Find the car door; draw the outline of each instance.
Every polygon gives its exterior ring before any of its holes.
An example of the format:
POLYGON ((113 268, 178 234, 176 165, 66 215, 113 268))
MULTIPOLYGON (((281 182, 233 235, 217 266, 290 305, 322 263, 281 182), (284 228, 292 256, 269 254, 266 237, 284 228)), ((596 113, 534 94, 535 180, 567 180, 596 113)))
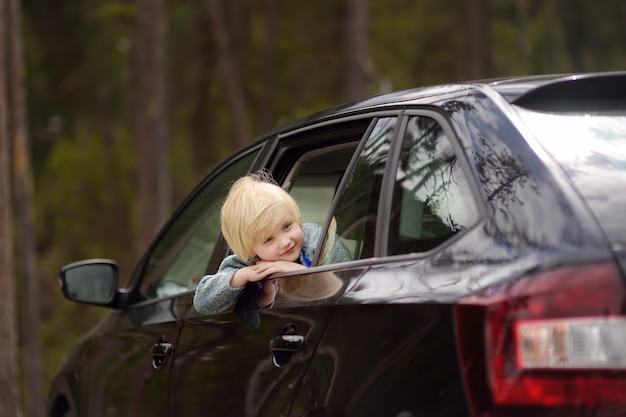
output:
POLYGON ((479 220, 478 210, 465 174, 464 162, 444 118, 436 112, 424 111, 415 113, 407 112, 393 139, 372 136, 360 153, 359 160, 344 185, 333 209, 338 234, 354 248, 354 257, 369 266, 361 273, 356 272, 363 267, 356 263, 342 269, 341 275, 353 277, 353 282, 344 286, 295 399, 290 416, 415 416, 422 415, 455 416, 468 414, 456 354, 450 292, 463 270, 452 271, 444 262, 435 262, 441 248, 455 243, 479 220))
MULTIPOLYGON (((170 396, 172 414, 190 417, 203 416, 287 416, 302 378, 331 317, 332 305, 336 303, 341 285, 349 285, 364 271, 364 267, 352 269, 343 274, 336 265, 320 266, 276 277, 280 292, 271 308, 258 311, 258 320, 246 324, 232 309, 213 315, 201 315, 192 310, 187 317, 176 349, 170 396), (317 285, 312 292, 306 283, 327 283, 326 287, 317 285)), ((267 169, 271 171, 275 179, 292 193, 301 208, 303 223, 313 222, 324 225, 336 190, 363 138, 371 134, 376 118, 369 115, 353 120, 341 120, 279 136, 278 145, 267 159, 267 169)))
POLYGON ((125 311, 114 311, 96 331, 97 335, 87 350, 88 358, 86 362, 90 364, 88 383, 85 387, 88 399, 87 416, 169 416, 168 394, 171 375, 172 361, 182 324, 182 318, 192 304, 194 282, 205 273, 211 258, 217 252, 222 256, 222 248, 219 244, 219 214, 220 204, 233 180, 249 172, 262 147, 257 146, 244 152, 217 169, 213 175, 195 191, 160 234, 140 264, 130 282, 129 290, 135 300, 125 311))
POLYGON ((259 312, 260 326, 254 330, 246 327, 234 313, 228 312, 207 317, 193 315, 186 320, 185 328, 178 343, 174 370, 172 376, 171 393, 172 415, 197 416, 286 416, 290 407, 292 397, 306 368, 311 355, 310 349, 320 337, 328 320, 328 313, 322 309, 309 307, 296 312, 277 308, 259 312), (281 344, 281 337, 286 335, 297 335, 302 337, 289 358, 281 358, 280 352, 272 352, 271 343, 281 344), (274 363, 281 363, 280 368, 274 363))
POLYGON ((89 366, 82 378, 75 372, 76 384, 80 386, 77 391, 76 407, 87 415, 96 417, 101 416, 167 416, 167 394, 169 382, 169 366, 163 366, 162 360, 169 353, 178 336, 180 328, 177 319, 186 309, 173 300, 152 305, 152 315, 144 309, 137 317, 132 311, 127 315, 119 311, 114 312, 95 330, 99 333, 87 346, 83 345, 84 363, 89 366), (164 312, 168 312, 169 318, 166 318, 164 312))

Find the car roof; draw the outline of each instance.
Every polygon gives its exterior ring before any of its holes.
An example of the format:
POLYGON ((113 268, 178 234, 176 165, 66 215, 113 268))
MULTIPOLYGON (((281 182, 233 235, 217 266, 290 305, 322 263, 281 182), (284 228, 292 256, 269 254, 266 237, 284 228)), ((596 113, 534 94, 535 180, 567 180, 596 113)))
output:
POLYGON ((426 86, 396 91, 333 107, 290 122, 271 131, 268 135, 278 134, 315 122, 347 114, 376 109, 383 110, 387 107, 419 101, 427 103, 429 98, 438 99, 444 94, 467 90, 488 88, 494 90, 512 104, 535 110, 559 110, 584 105, 592 99, 595 107, 598 101, 614 106, 617 101, 622 108, 626 103, 626 71, 615 71, 613 72, 601 72, 531 75, 524 75, 468 81, 426 86))
MULTIPOLYGON (((447 87, 451 89, 455 86, 487 86, 495 90, 510 103, 527 107, 539 106, 541 104, 548 105, 552 102, 563 99, 569 100, 587 98, 618 98, 626 100, 626 71, 608 72, 570 73, 514 76, 468 81, 448 84, 447 87)), ((398 98, 409 99, 410 95, 414 98, 422 98, 436 92, 440 93, 447 85, 441 85, 414 89, 392 93, 380 96, 380 100, 398 100, 398 98)))

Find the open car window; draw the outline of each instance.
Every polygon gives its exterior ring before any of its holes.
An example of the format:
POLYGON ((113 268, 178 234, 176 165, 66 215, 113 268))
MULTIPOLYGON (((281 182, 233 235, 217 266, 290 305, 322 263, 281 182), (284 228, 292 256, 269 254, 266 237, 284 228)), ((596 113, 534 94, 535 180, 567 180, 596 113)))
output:
MULTIPOLYGON (((282 138, 281 149, 283 156, 276 159, 275 165, 270 167, 275 179, 294 197, 300 209, 303 223, 314 223, 324 228, 331 222, 333 231, 336 223, 329 212, 339 192, 339 188, 364 138, 371 129, 375 119, 372 116, 330 123, 316 129, 302 131, 288 137, 282 138)), ((316 259, 312 259, 315 265, 316 259)), ((320 264, 324 263, 322 258, 320 264)))
POLYGON ((326 221, 327 215, 338 186, 357 147, 358 140, 346 143, 327 147, 305 153, 294 166, 285 185, 300 207, 302 222, 307 223, 315 223, 321 225, 326 221))

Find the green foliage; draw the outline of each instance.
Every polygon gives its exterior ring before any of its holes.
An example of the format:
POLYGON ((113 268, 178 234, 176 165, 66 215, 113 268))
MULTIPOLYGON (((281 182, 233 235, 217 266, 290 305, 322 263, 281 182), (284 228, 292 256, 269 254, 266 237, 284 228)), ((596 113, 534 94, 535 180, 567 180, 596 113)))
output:
POLYGON ((102 136, 96 133, 84 131, 80 136, 65 138, 56 144, 50 154, 43 170, 46 174, 39 177, 36 186, 38 192, 36 198, 39 209, 38 225, 41 230, 41 252, 47 253, 53 250, 56 255, 68 261, 91 257, 110 257, 123 260, 127 252, 132 252, 131 222, 134 205, 134 161, 131 144, 127 135, 120 133, 112 143, 106 144, 102 136))

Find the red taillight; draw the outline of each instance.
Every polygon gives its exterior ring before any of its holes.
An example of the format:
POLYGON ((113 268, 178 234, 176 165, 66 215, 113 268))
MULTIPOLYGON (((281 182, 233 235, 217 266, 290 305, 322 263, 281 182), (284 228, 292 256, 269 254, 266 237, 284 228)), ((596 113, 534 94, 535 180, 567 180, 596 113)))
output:
POLYGON ((501 406, 593 406, 611 404, 626 404, 626 318, 623 314, 624 286, 618 267, 610 263, 557 270, 522 279, 462 300, 456 308, 457 331, 466 387, 477 413, 501 406))

